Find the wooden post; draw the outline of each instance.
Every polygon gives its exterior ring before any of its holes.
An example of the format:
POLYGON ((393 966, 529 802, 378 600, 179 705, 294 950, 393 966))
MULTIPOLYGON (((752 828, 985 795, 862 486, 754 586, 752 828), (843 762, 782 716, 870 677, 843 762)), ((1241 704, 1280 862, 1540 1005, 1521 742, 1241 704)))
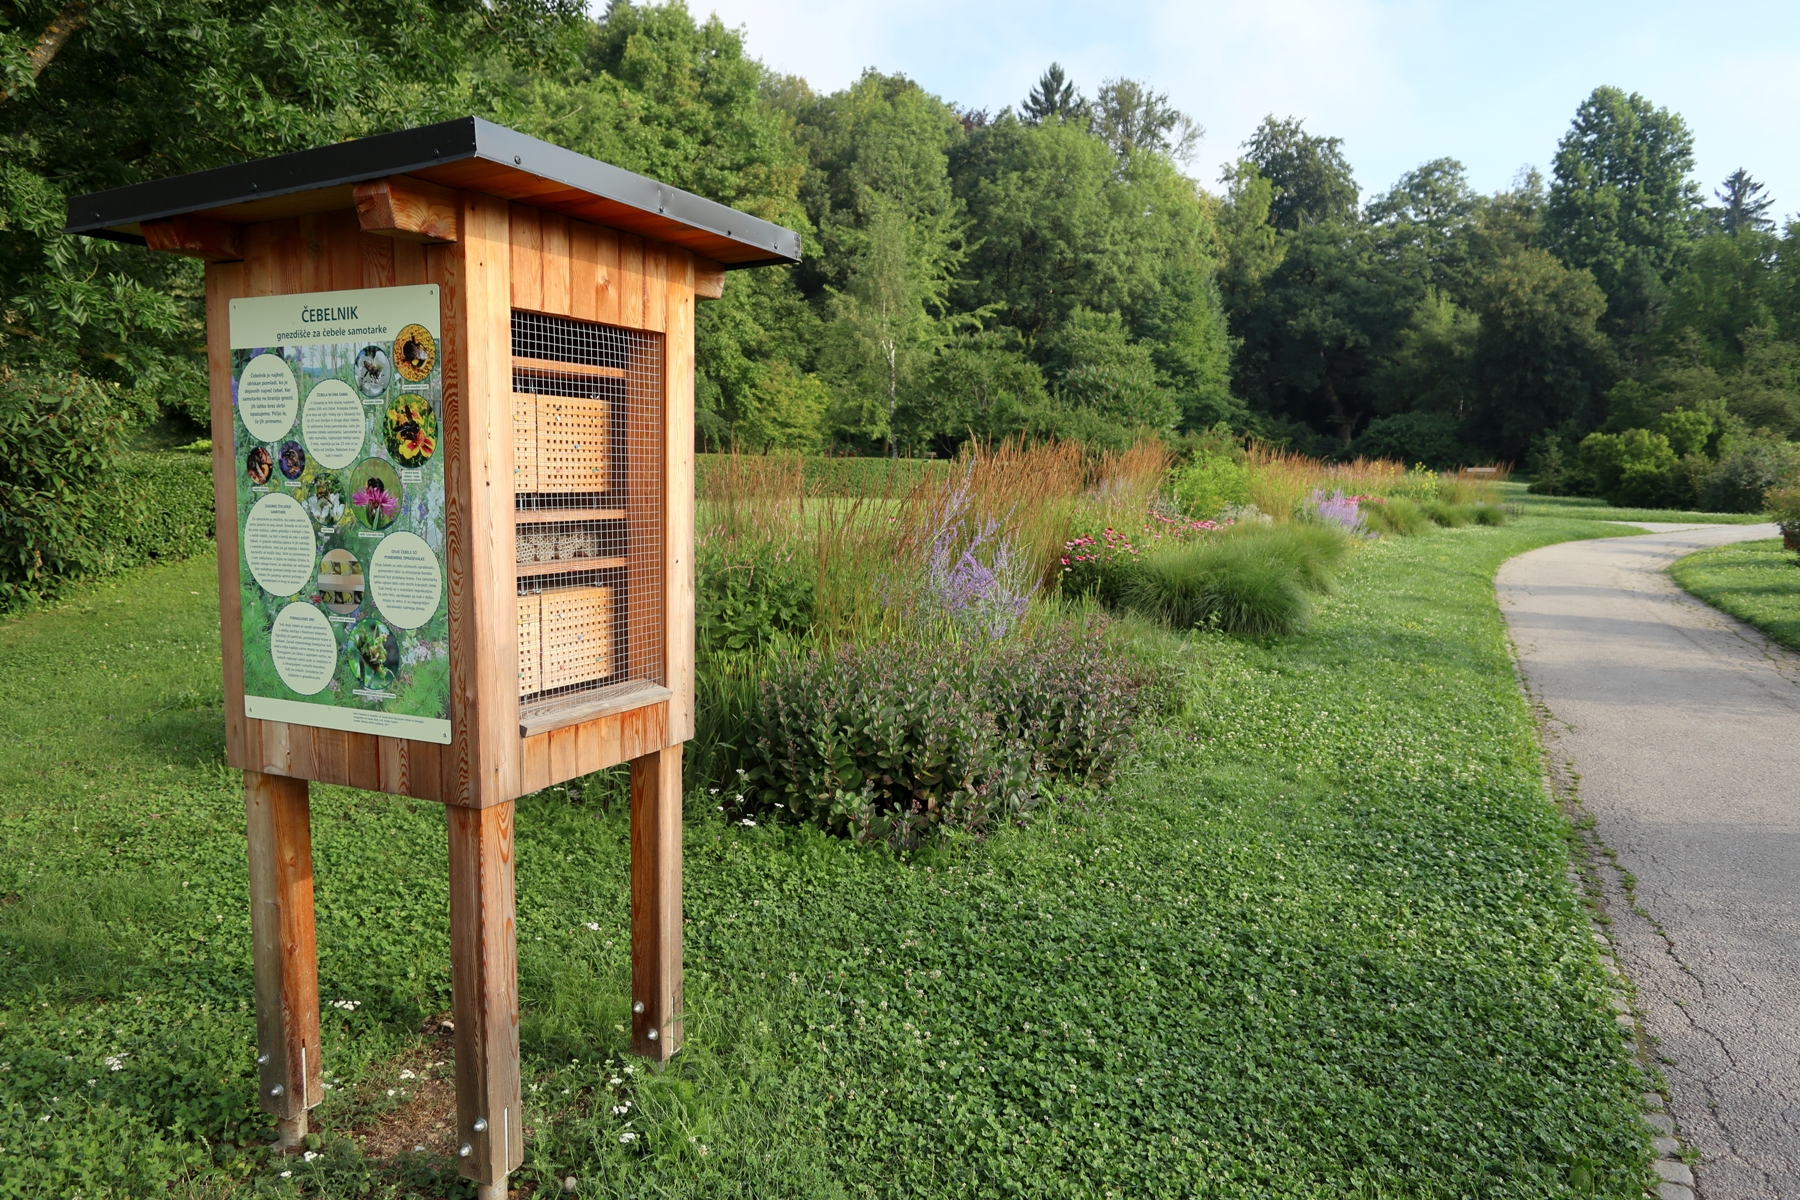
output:
POLYGON ((507 1175, 523 1162, 522 1110, 519 1054, 513 835, 514 803, 508 801, 480 809, 448 807, 452 985, 458 1113, 459 1173, 477 1182, 482 1200, 505 1197, 507 1175))
POLYGON ((258 1043, 259 1103, 278 1120, 278 1149, 297 1148, 307 1131, 307 1110, 322 1100, 318 993, 308 784, 305 780, 248 770, 244 774, 258 1043))
POLYGON ((661 1063, 673 1055, 682 1043, 682 924, 681 745, 676 745, 630 760, 631 927, 632 939, 633 1052, 661 1063))

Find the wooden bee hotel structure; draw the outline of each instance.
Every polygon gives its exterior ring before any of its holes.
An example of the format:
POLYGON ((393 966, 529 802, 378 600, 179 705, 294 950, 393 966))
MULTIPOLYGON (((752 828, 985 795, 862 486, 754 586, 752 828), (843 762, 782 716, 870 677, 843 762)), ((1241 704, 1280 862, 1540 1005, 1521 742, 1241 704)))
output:
POLYGON ((80 197, 69 205, 68 230, 204 259, 228 761, 245 772, 261 1102, 292 1146, 323 1095, 307 780, 441 801, 447 812, 459 1170, 495 1197, 522 1159, 513 861, 515 797, 609 766, 630 762, 633 1050, 663 1060, 681 1044, 681 745, 693 732, 693 394, 695 301, 721 295, 725 270, 798 261, 799 236, 775 225, 472 117, 80 197))

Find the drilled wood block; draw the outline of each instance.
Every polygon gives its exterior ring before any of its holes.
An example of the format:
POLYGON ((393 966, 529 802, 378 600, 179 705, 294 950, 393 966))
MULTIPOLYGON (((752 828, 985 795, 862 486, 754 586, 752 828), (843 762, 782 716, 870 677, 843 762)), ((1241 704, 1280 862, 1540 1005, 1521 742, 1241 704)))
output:
POLYGON ((538 455, 538 399, 536 395, 515 392, 512 396, 514 461, 514 492, 536 492, 539 486, 538 455))
POLYGON ((538 492, 606 492, 609 474, 608 401, 603 398, 542 395, 538 399, 538 492))
POLYGON ((546 690, 604 678, 613 674, 613 589, 609 587, 573 587, 542 593, 542 638, 543 652, 540 687, 546 690))
POLYGON ((541 597, 537 595, 517 597, 517 610, 519 665, 519 695, 523 696, 541 690, 541 597))

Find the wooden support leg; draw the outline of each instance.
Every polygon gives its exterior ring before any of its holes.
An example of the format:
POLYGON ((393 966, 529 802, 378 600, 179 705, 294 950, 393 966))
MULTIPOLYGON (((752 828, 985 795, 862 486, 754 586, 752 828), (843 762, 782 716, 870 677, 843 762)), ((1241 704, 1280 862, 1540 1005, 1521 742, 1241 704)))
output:
POLYGON ((477 1182, 482 1198, 505 1196, 506 1177, 523 1162, 516 956, 513 805, 511 801, 480 809, 448 807, 451 954, 458 1119, 459 1173, 477 1182))
POLYGON ((675 746, 631 760, 630 805, 633 1052, 659 1062, 670 1058, 682 1043, 682 919, 681 746, 675 746))
POLYGON ((297 1148, 307 1131, 307 1111, 322 1100, 318 989, 308 784, 303 780, 248 770, 244 772, 258 1044, 259 1099, 262 1109, 278 1118, 278 1149, 297 1148))

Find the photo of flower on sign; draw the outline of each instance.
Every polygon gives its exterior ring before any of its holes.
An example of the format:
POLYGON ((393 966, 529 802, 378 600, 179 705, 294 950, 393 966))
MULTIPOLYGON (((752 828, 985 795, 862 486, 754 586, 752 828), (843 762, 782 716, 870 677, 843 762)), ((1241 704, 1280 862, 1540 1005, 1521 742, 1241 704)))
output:
POLYGON ((244 675, 245 715, 254 718, 448 744, 450 737, 444 457, 438 453, 442 412, 440 296, 435 284, 231 300, 230 321, 244 675))

